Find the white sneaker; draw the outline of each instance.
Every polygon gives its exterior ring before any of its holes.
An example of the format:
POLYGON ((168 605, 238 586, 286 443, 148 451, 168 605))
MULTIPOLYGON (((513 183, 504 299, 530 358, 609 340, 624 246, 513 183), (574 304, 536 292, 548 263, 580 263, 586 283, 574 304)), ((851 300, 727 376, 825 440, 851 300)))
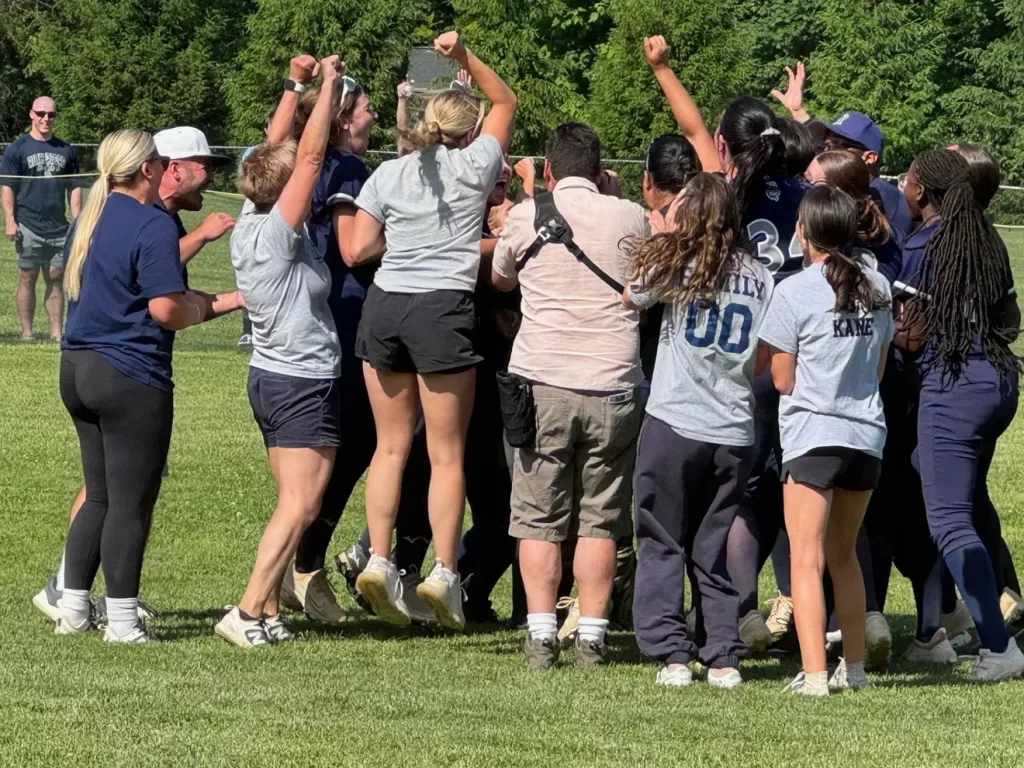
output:
POLYGON ((580 612, 577 598, 567 596, 560 598, 556 604, 556 610, 567 610, 567 615, 557 633, 557 639, 563 649, 567 649, 573 647, 579 628, 580 612))
POLYGON ((685 665, 678 665, 670 667, 669 665, 664 665, 659 668, 655 681, 657 685, 672 687, 685 687, 690 685, 692 681, 692 674, 689 668, 685 665))
POLYGON ((980 638, 975 624, 963 600, 957 600, 954 612, 949 614, 943 614, 939 626, 945 630, 951 646, 959 655, 972 655, 977 653, 980 648, 980 638))
POLYGON ((375 615, 386 623, 401 627, 408 627, 411 622, 408 609, 403 600, 403 589, 397 569, 390 559, 379 556, 371 550, 371 556, 369 562, 356 579, 356 586, 359 593, 370 605, 375 615))
POLYGON ((740 620, 738 629, 740 638, 748 647, 753 655, 759 654, 764 652, 772 642, 772 635, 767 626, 764 619, 758 611, 754 610, 748 613, 740 620))
POLYGON ((927 643, 915 638, 903 656, 903 661, 911 663, 930 664, 956 664, 959 656, 950 643, 945 629, 939 628, 927 643))
POLYGON ((805 672, 801 671, 783 690, 785 692, 801 695, 820 697, 827 697, 829 693, 827 684, 824 688, 818 688, 810 687, 807 683, 805 672))
POLYGON ((792 621, 793 611, 793 605, 791 597, 787 597, 779 594, 772 602, 766 625, 775 640, 785 635, 792 621))
POLYGON ((863 690, 871 687, 871 683, 863 672, 859 674, 851 674, 844 658, 841 658, 837 668, 828 682, 828 687, 830 691, 857 690, 863 690))
POLYGON ((422 581, 415 569, 398 571, 402 587, 403 601, 413 624, 428 625, 437 625, 437 620, 431 608, 421 599, 416 590, 422 581))
POLYGON ((230 611, 215 625, 215 634, 241 648, 253 648, 269 646, 271 641, 261 620, 246 620, 242 618, 237 607, 232 607, 230 611))
POLYGON ((91 618, 91 617, 80 625, 73 624, 63 616, 59 616, 56 622, 54 633, 57 635, 73 635, 89 631, 97 628, 91 618))
POLYGON ((416 587, 416 593, 432 611, 440 626, 459 631, 464 630, 465 626, 460 579, 459 575, 445 567, 440 560, 435 560, 435 565, 427 579, 416 587))
POLYGON ((294 641, 295 637, 284 622, 279 614, 272 616, 264 616, 262 620, 265 632, 272 643, 278 643, 294 641))
POLYGON ((33 598, 33 605, 48 617, 52 621, 56 623, 59 619, 61 614, 58 603, 62 593, 56 588, 56 578, 49 581, 33 598))
POLYGON ((304 613, 310 620, 333 625, 343 624, 350 619, 349 614, 338 604, 336 596, 328 580, 324 569, 305 574, 295 571, 294 567, 289 566, 282 582, 280 596, 281 604, 295 611, 304 613))
POLYGON ((156 644, 160 642, 156 636, 140 621, 130 632, 122 636, 113 633, 111 629, 107 627, 104 633, 104 642, 115 644, 156 644))
POLYGON ((867 612, 865 630, 865 669, 869 671, 880 671, 886 669, 891 658, 892 635, 886 620, 883 614, 877 611, 867 612))
POLYGON ((733 689, 741 685, 743 681, 739 670, 735 668, 727 668, 717 669, 713 668, 708 670, 707 675, 707 681, 710 686, 722 689, 733 689))
POLYGON ((969 679, 976 682, 996 682, 1013 679, 1024 674, 1024 655, 1019 648, 1015 639, 1011 637, 1007 649, 1001 653, 995 653, 986 649, 980 649, 978 658, 973 664, 969 679))

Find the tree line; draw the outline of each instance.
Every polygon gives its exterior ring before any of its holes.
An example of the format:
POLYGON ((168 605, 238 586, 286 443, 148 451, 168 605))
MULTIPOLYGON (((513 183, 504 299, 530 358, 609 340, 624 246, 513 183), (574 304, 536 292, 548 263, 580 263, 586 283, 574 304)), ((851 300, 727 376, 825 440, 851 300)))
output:
POLYGON ((392 147, 396 86, 405 75, 410 47, 429 44, 437 32, 456 27, 475 50, 517 89, 521 99, 514 153, 541 154, 547 130, 566 119, 587 121, 599 131, 608 157, 639 157, 654 136, 674 128, 668 109, 644 61, 641 42, 644 35, 664 33, 673 47, 673 65, 711 123, 727 100, 738 93, 764 97, 785 83, 784 66, 803 59, 807 64, 806 106, 813 116, 829 119, 848 108, 868 113, 882 126, 887 142, 886 171, 902 172, 918 150, 958 141, 976 141, 989 146, 1001 162, 1008 182, 1024 183, 1024 0, 678 0, 257 0, 0 0, 0 140, 10 140, 27 128, 26 112, 33 96, 46 91, 59 103, 59 135, 77 142, 95 142, 112 129, 128 125, 156 129, 179 123, 201 127, 214 143, 258 143, 267 114, 278 97, 289 58, 297 52, 341 53, 350 73, 365 84, 381 117, 375 147, 392 147))

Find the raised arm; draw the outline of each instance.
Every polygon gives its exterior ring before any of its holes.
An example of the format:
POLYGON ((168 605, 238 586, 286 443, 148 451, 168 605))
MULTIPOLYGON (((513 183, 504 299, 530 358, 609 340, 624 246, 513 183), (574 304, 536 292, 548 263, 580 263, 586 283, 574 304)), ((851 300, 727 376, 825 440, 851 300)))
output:
MULTIPOLYGON (((299 92, 285 90, 282 95, 276 110, 267 129, 267 143, 276 143, 285 141, 292 137, 295 115, 301 94, 299 92)), ((318 73, 320 66, 312 56, 307 54, 303 54, 292 59, 289 66, 289 79, 304 85, 308 84, 318 73)))
POLYGON ((286 223, 296 232, 301 232, 305 221, 309 214, 314 188, 321 172, 330 129, 331 118, 344 65, 337 56, 331 56, 320 63, 323 81, 319 96, 298 144, 293 171, 277 203, 278 208, 286 223))
POLYGON ((803 92, 806 76, 804 62, 798 62, 796 71, 787 66, 786 71, 788 79, 787 89, 785 93, 775 89, 769 94, 776 99, 789 110, 792 116, 797 122, 805 123, 812 119, 803 107, 803 92))
POLYGON ((440 55, 458 62, 476 82, 483 94, 491 103, 491 108, 484 119, 481 132, 493 136, 499 143, 503 150, 507 150, 510 144, 517 105, 517 97, 508 85, 491 69, 466 48, 457 32, 451 31, 443 34, 434 41, 434 48, 440 55))
POLYGON ((700 160, 702 168, 705 172, 716 172, 721 170, 714 142, 704 123, 698 108, 690 95, 680 82, 669 66, 670 49, 664 37, 660 36, 644 38, 644 50, 647 61, 668 101, 674 117, 683 135, 690 141, 700 160))

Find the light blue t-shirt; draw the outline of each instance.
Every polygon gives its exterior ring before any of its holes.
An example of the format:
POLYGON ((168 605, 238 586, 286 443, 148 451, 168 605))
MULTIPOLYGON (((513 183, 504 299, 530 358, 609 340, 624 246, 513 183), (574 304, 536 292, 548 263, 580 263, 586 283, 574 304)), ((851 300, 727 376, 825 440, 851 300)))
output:
MULTIPOLYGON (((753 406, 753 383, 758 333, 773 293, 774 279, 767 268, 745 251, 739 251, 736 268, 727 273, 724 287, 714 301, 702 306, 700 302, 673 303, 665 308, 660 330, 657 355, 646 412, 667 424, 682 437, 720 445, 746 446, 754 443, 753 406)), ((656 295, 643 292, 642 282, 628 287, 632 303, 643 308, 652 306, 660 299, 656 295)))
POLYGON ((480 262, 480 243, 487 200, 502 171, 502 148, 493 136, 483 134, 464 149, 452 149, 439 145, 382 163, 363 186, 355 204, 383 224, 388 248, 373 281, 381 290, 396 293, 420 293, 437 290, 475 291, 480 262))
MULTIPOLYGON (((878 370, 883 348, 893 340, 894 327, 891 309, 874 310, 868 313, 839 313, 835 311, 835 294, 824 275, 824 262, 818 262, 778 284, 760 331, 760 339, 773 347, 796 356, 796 376, 793 394, 781 396, 779 415, 780 437, 784 463, 817 448, 847 447, 881 458, 886 436, 886 427, 878 385, 878 370)), ((885 296, 891 298, 888 282, 879 272, 865 268, 864 273, 885 296)))

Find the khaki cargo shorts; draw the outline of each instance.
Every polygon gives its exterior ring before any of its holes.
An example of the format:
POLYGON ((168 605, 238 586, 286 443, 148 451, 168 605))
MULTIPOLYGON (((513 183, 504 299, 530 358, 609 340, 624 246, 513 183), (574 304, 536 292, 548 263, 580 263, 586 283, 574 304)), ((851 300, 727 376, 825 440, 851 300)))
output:
POLYGON ((510 535, 516 538, 561 542, 572 536, 615 539, 631 534, 632 479, 642 410, 638 390, 613 395, 587 394, 536 384, 533 389, 536 406, 537 435, 533 447, 515 449, 513 464, 510 535))

